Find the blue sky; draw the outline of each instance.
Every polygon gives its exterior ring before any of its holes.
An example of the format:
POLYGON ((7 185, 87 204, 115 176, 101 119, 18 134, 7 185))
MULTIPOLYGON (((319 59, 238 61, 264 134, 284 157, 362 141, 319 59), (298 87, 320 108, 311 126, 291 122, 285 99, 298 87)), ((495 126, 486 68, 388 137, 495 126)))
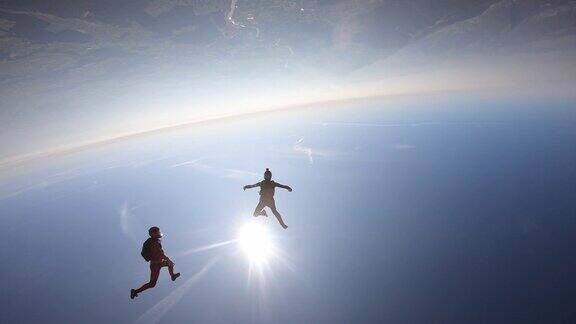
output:
POLYGON ((3 289, 0 298, 7 311, 2 314, 4 321, 97 322, 102 320, 180 322, 187 321, 279 323, 308 322, 471 322, 524 322, 539 318, 560 322, 571 322, 571 313, 573 222, 574 151, 570 140, 575 131, 571 105, 565 102, 525 103, 465 102, 449 103, 431 100, 425 104, 353 106, 306 113, 287 112, 138 138, 55 159, 11 183, 15 187, 55 180, 11 196, 9 190, 3 191, 0 209, 3 217, 1 258, 16 266, 2 269, 3 289), (290 228, 284 232, 273 218, 264 222, 280 252, 261 275, 248 276, 249 262, 236 243, 190 253, 204 246, 235 239, 239 229, 247 220, 257 200, 257 191, 242 191, 242 185, 258 181, 265 167, 271 167, 275 179, 293 187, 295 192, 277 191, 277 204, 290 228), (127 290, 146 281, 148 269, 138 252, 151 224, 159 225, 165 233, 164 246, 184 276, 174 285, 163 272, 158 287, 130 301, 127 290))
POLYGON ((263 1, 243 0, 7 1, 0 5, 0 233, 0 258, 7 265, 0 270, 0 322, 331 323, 575 322, 573 294, 576 171, 574 95, 575 81, 576 5, 573 1, 449 0, 413 0, 263 1), (254 268, 236 240, 240 229, 247 223, 258 198, 257 190, 243 192, 241 186, 259 181, 265 168, 271 168, 276 180, 295 189, 291 192, 277 190, 277 205, 290 229, 282 230, 273 217, 258 220, 270 234, 276 252, 262 269, 254 268), (144 283, 150 270, 138 253, 149 226, 160 226, 165 234, 163 245, 183 275, 175 284, 163 272, 158 286, 132 301, 128 290, 144 283))

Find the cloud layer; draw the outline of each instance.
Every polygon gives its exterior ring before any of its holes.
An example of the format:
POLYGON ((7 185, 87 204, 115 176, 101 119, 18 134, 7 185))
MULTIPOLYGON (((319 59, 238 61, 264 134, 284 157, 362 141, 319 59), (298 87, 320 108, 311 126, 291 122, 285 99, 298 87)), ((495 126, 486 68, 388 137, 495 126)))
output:
POLYGON ((184 121, 318 101, 387 94, 415 94, 434 91, 488 89, 507 92, 520 91, 566 96, 576 84, 573 60, 576 52, 576 4, 572 1, 498 0, 450 1, 411 0, 407 1, 284 1, 228 0, 80 1, 73 4, 63 1, 42 2, 7 0, 0 8, 0 160, 70 144, 162 127, 184 121))

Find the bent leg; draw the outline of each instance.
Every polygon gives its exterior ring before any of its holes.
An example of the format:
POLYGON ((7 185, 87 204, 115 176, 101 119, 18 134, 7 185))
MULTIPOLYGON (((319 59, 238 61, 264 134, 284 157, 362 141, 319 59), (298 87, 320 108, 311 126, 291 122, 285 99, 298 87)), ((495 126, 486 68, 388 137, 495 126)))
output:
POLYGON ((169 267, 168 268, 168 270, 172 281, 175 281, 179 276, 180 278, 180 273, 175 273, 174 270, 175 263, 169 260, 165 260, 163 264, 163 266, 169 267))
POLYGON ((151 273, 149 282, 143 285, 134 292, 139 293, 148 289, 151 288, 155 287, 156 284, 158 279, 161 267, 159 266, 151 266, 150 269, 151 273))
POLYGON ((171 277, 174 276, 174 264, 173 262, 169 262, 168 265, 168 267, 169 273, 171 277))
POLYGON ((271 209, 273 213, 282 227, 285 229, 288 227, 284 222, 280 214, 277 209, 274 201, 273 201, 268 204, 268 205, 271 209))
POLYGON ((263 214, 263 210, 265 206, 264 202, 261 200, 260 200, 254 211, 253 215, 254 217, 268 215, 265 214, 265 211, 263 214))
POLYGON ((167 260, 165 262, 165 266, 169 268, 168 269, 170 276, 174 276, 174 265, 176 265, 172 262, 167 260))

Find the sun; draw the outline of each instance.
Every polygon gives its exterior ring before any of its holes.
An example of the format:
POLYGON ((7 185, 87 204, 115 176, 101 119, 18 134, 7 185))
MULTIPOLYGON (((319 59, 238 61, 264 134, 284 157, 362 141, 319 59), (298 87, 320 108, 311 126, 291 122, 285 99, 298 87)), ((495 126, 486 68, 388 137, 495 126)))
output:
POLYGON ((238 242, 240 247, 249 259, 252 262, 259 263, 266 262, 268 258, 272 255, 273 249, 273 243, 266 228, 260 224, 255 222, 251 222, 244 225, 240 230, 238 234, 238 242))

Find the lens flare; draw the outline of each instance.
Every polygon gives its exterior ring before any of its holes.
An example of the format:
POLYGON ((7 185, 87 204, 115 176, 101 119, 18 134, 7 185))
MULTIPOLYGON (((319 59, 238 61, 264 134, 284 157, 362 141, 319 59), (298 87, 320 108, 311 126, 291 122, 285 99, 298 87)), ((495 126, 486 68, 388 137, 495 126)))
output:
POLYGON ((250 260, 252 262, 260 263, 265 262, 272 253, 273 249, 273 244, 268 233, 266 228, 260 224, 252 222, 245 225, 240 229, 238 237, 238 242, 242 250, 250 260))

